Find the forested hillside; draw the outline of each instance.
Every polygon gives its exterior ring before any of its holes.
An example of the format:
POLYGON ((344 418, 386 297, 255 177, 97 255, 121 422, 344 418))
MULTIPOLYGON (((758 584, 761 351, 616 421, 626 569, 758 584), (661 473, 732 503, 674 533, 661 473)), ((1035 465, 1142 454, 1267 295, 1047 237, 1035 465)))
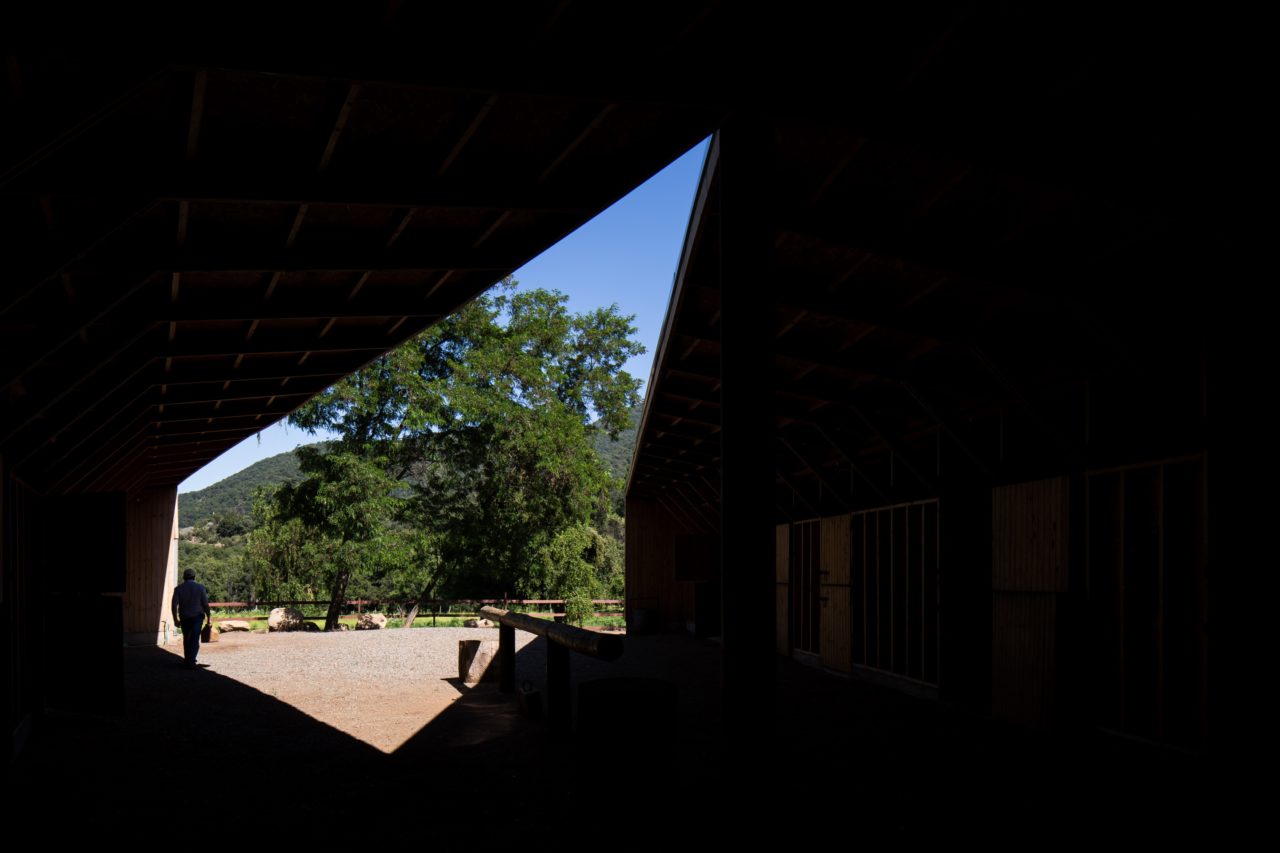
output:
MULTIPOLYGON (((299 482, 302 478, 296 455, 291 451, 264 459, 204 489, 182 494, 179 503, 179 526, 184 528, 202 524, 216 517, 225 517, 237 514, 249 517, 252 507, 254 490, 259 486, 275 486, 289 482, 299 482)), ((630 425, 619 433, 617 441, 611 441, 607 435, 597 434, 594 441, 596 449, 622 487, 630 465, 642 407, 637 405, 630 414, 630 425)))
POLYGON ((288 482, 296 482, 302 479, 297 456, 292 452, 286 452, 261 460, 234 474, 202 490, 181 494, 179 501, 179 526, 185 528, 202 524, 216 516, 223 517, 239 514, 247 517, 251 513, 254 490, 259 486, 275 486, 288 482))

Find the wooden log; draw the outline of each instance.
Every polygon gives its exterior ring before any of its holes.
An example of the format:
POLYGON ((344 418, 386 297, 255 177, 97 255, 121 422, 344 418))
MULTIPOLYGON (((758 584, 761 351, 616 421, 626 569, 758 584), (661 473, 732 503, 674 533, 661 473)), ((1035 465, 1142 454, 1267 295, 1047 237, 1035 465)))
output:
POLYGON ((523 630, 543 637, 572 651, 613 662, 622 655, 623 649, 622 637, 614 635, 600 634, 575 627, 545 620, 526 614, 515 613, 490 606, 481 607, 480 613, 496 621, 501 625, 523 630))
POLYGON ((466 684, 476 684, 482 681, 494 681, 498 674, 497 668, 492 665, 499 654, 499 644, 491 640, 460 640, 458 648, 458 660, 459 678, 466 684))
POLYGON ((513 627, 503 625, 499 627, 499 691, 505 693, 513 693, 515 689, 515 631, 513 627))

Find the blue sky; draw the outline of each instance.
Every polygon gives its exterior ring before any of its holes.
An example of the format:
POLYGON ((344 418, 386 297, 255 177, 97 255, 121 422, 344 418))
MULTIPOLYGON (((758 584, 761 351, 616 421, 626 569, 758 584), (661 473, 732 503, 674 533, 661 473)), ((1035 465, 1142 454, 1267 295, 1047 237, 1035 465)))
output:
MULTIPOLYGON (((704 141, 566 238, 515 272, 514 277, 524 286, 559 290, 569 296, 569 309, 579 312, 616 303, 623 314, 634 314, 639 338, 647 348, 646 354, 630 359, 625 369, 646 382, 667 307, 679 254, 707 147, 704 141)), ((281 422, 236 445, 187 479, 178 487, 180 492, 196 491, 219 481, 257 461, 324 438, 281 422)))

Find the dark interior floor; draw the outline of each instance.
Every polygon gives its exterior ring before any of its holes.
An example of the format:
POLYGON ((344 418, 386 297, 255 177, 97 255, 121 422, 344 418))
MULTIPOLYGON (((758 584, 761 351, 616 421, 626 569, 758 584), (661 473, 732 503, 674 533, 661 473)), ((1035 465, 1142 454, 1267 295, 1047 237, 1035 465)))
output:
MULTIPOLYGON (((798 840, 823 837, 834 828, 902 839, 955 834, 1046 841, 1063 837, 1108 839, 1115 830, 1178 838, 1243 831, 1245 813, 1237 798, 1249 777, 1228 773, 1218 762, 1097 735, 1047 736, 1025 732, 892 690, 778 660, 777 687, 762 685, 758 701, 774 708, 775 730, 729 737, 718 724, 718 646, 704 641, 669 636, 627 638, 627 654, 616 665, 574 658, 577 685, 599 678, 659 677, 673 687, 622 705, 598 698, 580 710, 580 731, 570 739, 551 739, 544 723, 522 719, 507 698, 488 685, 471 691, 390 756, 273 698, 210 671, 194 674, 174 666, 174 656, 157 649, 130 649, 125 652, 126 708, 118 717, 49 713, 8 773, 16 815, 38 823, 54 803, 74 804, 75 812, 149 831, 168 808, 191 808, 215 823, 254 828, 286 819, 308 837, 323 826, 336 835, 361 835, 373 826, 406 839, 511 832, 556 841, 583 841, 603 833, 643 845, 677 834, 781 828, 798 840)), ((521 654, 519 677, 541 687, 543 651, 535 642, 521 654)))

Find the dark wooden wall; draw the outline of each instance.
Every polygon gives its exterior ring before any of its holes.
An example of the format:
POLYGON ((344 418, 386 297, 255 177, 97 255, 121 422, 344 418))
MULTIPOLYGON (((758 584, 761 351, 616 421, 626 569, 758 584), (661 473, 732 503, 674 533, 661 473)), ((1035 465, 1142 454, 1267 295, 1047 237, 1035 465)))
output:
POLYGON ((780 524, 775 527, 775 572, 776 590, 775 649, 779 655, 788 655, 790 651, 789 622, 788 618, 790 597, 789 592, 790 566, 790 536, 791 524, 780 524))
POLYGON ((687 629, 695 618, 695 582, 681 580, 676 576, 676 538, 689 534, 658 501, 640 498, 628 498, 626 510, 626 610, 629 630, 687 629))
POLYGON ((1087 555, 1088 605, 1086 622, 1091 642, 1086 652, 1092 679, 1089 688, 1092 721, 1099 727, 1181 746, 1198 747, 1206 740, 1208 720, 1208 552, 1204 458, 1199 456, 1092 473, 1087 477, 1087 555))
POLYGON ((0 640, 3 644, 2 655, 6 713, 13 754, 20 751, 31 732, 34 721, 42 706, 41 695, 44 670, 40 649, 43 632, 43 620, 40 571, 44 541, 40 535, 40 497, 21 482, 7 475, 0 458, 0 640))
POLYGON ((123 605, 126 586, 127 501, 123 491, 46 498, 42 502, 41 534, 46 540, 41 576, 45 625, 43 652, 50 672, 72 667, 80 673, 76 679, 50 679, 43 694, 48 707, 78 712, 115 713, 123 709, 123 605))
POLYGON ((852 666, 850 641, 853 631, 851 597, 850 515, 843 515, 825 519, 821 521, 819 554, 821 615, 820 624, 822 658, 825 666, 841 672, 848 672, 852 666))
POLYGON ((1059 600, 1069 589, 1070 488, 1066 476, 992 489, 992 710, 995 715, 1031 726, 1044 727, 1052 725, 1057 685, 1057 645, 1059 600))

